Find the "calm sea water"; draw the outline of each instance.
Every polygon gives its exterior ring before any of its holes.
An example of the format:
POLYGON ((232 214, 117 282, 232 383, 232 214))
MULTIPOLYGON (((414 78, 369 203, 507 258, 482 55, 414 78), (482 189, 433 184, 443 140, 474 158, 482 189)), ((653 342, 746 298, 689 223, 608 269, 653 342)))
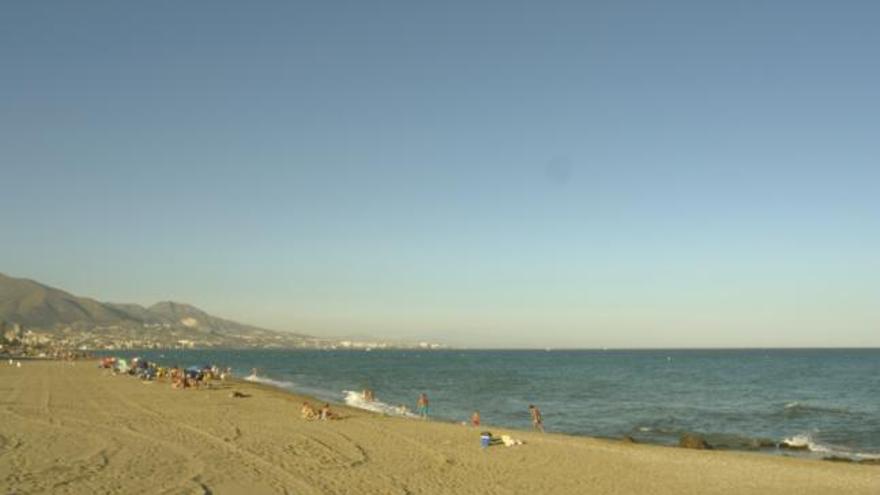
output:
POLYGON ((540 406, 548 431, 604 437, 631 436, 643 442, 674 444, 683 432, 698 432, 719 448, 777 451, 775 447, 760 447, 761 443, 788 441, 810 447, 809 455, 821 456, 880 457, 880 349, 854 350, 732 350, 558 351, 304 351, 252 350, 157 351, 132 353, 167 364, 196 365, 212 363, 231 367, 241 377, 258 367, 260 380, 284 388, 359 407, 390 411, 399 403, 414 409, 418 394, 425 391, 431 399, 431 415, 438 420, 465 421, 474 410, 480 410, 484 423, 529 429, 528 403, 540 406), (371 387, 380 403, 366 405, 355 392, 371 387))

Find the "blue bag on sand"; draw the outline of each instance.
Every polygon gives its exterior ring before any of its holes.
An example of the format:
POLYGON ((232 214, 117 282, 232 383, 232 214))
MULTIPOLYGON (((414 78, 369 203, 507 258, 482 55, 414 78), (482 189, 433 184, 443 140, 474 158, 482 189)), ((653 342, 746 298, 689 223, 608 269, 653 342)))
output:
POLYGON ((489 446, 491 441, 491 433, 489 432, 483 432, 480 437, 481 441, 481 448, 485 448, 489 446))

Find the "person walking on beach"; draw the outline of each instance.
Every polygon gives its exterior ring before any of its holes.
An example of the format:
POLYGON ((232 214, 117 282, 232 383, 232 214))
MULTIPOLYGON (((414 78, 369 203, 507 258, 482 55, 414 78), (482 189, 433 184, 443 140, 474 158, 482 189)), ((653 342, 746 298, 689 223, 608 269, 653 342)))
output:
POLYGON ((533 425, 534 428, 542 433, 545 432, 543 424, 543 418, 541 413, 539 409, 534 405, 530 403, 529 408, 533 425))
POLYGON ((419 415, 424 419, 426 419, 428 415, 429 403, 428 397, 427 397, 426 393, 420 393, 417 403, 417 410, 419 415))
POLYGON ((479 427, 481 423, 481 419, 479 411, 474 411, 471 417, 471 423, 473 427, 479 427))

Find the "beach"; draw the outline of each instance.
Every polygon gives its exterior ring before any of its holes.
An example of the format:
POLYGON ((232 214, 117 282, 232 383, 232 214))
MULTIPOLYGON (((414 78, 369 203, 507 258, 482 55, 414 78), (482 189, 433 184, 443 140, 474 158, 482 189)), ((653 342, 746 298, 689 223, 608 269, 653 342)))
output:
POLYGON ((340 494, 347 493, 454 493, 458 494, 587 493, 880 493, 880 467, 741 452, 691 450, 554 434, 542 434, 487 426, 477 429, 454 424, 384 416, 333 404, 342 419, 334 421, 305 421, 299 417, 303 400, 313 400, 262 385, 239 381, 220 383, 212 388, 173 390, 167 381, 145 382, 95 367, 97 362, 26 361, 21 368, 0 364, 0 494, 49 493, 250 493, 340 494), (480 447, 480 431, 522 439, 525 445, 480 447))

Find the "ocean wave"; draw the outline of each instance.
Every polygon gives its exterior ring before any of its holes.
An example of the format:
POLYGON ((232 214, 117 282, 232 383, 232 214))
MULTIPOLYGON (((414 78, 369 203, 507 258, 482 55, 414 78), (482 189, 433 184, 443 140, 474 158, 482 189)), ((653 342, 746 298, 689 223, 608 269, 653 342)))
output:
POLYGON ((830 447, 817 443, 810 434, 798 434, 793 436, 785 438, 780 442, 781 446, 789 448, 808 450, 812 452, 826 453, 830 453, 832 449, 830 447))
MULTIPOLYGON (((712 446, 717 449, 773 452, 781 454, 786 453, 790 455, 824 458, 844 458, 856 461, 880 459, 880 452, 873 451, 869 452, 863 451, 816 440, 814 433, 801 433, 789 436, 779 440, 768 438, 755 437, 733 433, 704 432, 699 434, 712 446)), ((689 430, 666 429, 654 426, 638 426, 631 430, 636 439, 652 440, 674 445, 682 434, 688 433, 689 430)))
POLYGON ((631 433, 648 434, 652 436, 667 436, 676 438, 682 434, 691 431, 683 427, 679 427, 674 425, 662 424, 658 424, 648 424, 638 425, 630 429, 631 433))
POLYGON ((258 375, 252 374, 242 378, 246 381, 263 384, 271 386, 278 388, 289 390, 293 390, 296 385, 292 382, 288 381, 276 380, 266 377, 256 376, 258 375))
POLYGON ((822 455, 825 457, 838 457, 849 458, 855 460, 867 460, 880 459, 880 454, 854 451, 848 448, 821 443, 815 440, 811 434, 805 433, 801 433, 786 438, 781 441, 779 445, 782 448, 799 450, 803 450, 822 455))
POLYGON ((847 414, 851 411, 845 408, 821 406, 797 401, 793 401, 785 404, 783 408, 785 414, 789 415, 798 414, 817 413, 840 414, 847 414))
POLYGON ((381 401, 375 400, 369 401, 365 399, 363 392, 349 391, 343 391, 345 404, 351 407, 370 411, 388 415, 407 417, 418 417, 411 412, 404 405, 394 406, 390 405, 381 401))

